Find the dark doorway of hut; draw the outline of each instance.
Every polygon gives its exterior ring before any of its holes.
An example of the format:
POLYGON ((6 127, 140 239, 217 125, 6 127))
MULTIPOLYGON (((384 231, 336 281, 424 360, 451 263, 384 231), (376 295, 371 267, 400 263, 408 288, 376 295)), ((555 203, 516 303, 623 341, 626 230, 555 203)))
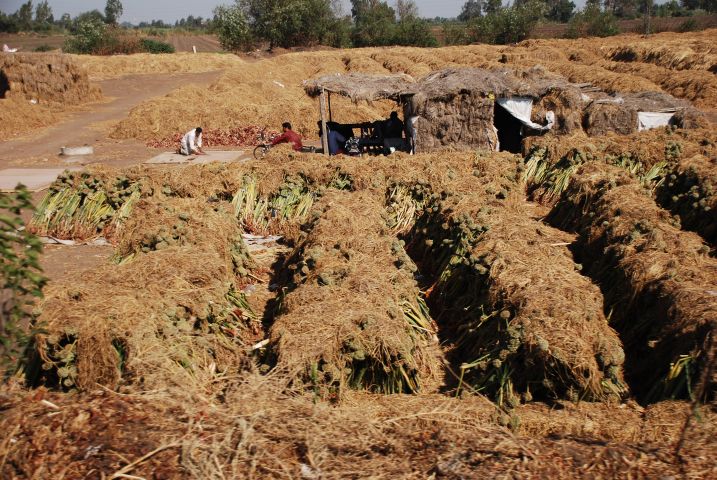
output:
POLYGON ((6 98, 6 92, 8 92, 10 88, 9 81, 4 71, 0 70, 0 99, 2 99, 6 98))
POLYGON ((500 151, 507 151, 513 153, 520 153, 521 149, 522 133, 521 135, 522 126, 521 122, 496 102, 494 108, 494 125, 497 130, 498 138, 500 147, 500 151))

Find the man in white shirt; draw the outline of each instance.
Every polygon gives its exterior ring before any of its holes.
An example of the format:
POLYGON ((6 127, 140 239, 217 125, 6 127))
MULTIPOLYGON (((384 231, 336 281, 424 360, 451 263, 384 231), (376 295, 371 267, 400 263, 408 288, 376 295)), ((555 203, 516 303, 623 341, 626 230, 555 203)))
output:
POLYGON ((205 154, 202 149, 202 127, 198 127, 186 133, 181 140, 179 153, 183 155, 190 155, 194 154, 199 155, 205 154))

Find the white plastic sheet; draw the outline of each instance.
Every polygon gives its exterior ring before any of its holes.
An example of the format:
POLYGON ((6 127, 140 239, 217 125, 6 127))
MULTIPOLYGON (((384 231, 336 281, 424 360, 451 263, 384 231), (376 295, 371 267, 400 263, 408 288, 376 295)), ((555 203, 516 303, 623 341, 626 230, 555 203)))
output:
POLYGON ((555 122, 555 117, 554 112, 548 111, 546 115, 547 124, 545 126, 532 122, 531 118, 533 98, 527 97, 513 97, 511 98, 501 98, 497 99, 497 103, 514 117, 520 121, 524 125, 538 131, 546 131, 551 129, 555 122))
POLYGON ((638 130, 641 131, 665 126, 669 125, 674 113, 648 112, 638 112, 638 130))

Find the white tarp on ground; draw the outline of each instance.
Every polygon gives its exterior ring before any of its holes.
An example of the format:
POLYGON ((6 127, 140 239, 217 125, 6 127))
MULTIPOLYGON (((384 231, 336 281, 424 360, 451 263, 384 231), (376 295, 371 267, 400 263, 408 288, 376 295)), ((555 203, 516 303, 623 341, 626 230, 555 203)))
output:
POLYGON ((550 130, 554 124, 555 120, 554 112, 550 111, 546 113, 547 124, 544 126, 538 124, 531 121, 531 117, 533 100, 529 97, 514 97, 510 98, 501 98, 497 99, 497 103, 523 124, 535 130, 542 131, 550 130))
POLYGON ((665 126, 669 125, 670 121, 674 115, 674 113, 648 112, 638 112, 638 130, 641 131, 665 126))

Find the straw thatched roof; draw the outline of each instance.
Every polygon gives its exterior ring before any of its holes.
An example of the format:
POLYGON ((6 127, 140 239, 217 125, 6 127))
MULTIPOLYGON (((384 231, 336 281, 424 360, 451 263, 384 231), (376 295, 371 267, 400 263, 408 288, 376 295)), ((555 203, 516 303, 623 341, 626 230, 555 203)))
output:
POLYGON ((647 92, 624 93, 619 95, 623 100, 625 105, 638 111, 652 112, 673 111, 682 108, 687 108, 691 106, 688 101, 676 98, 664 92, 659 92, 645 91, 647 92))
POLYGON ((429 99, 439 99, 450 98, 466 92, 493 94, 497 97, 506 97, 521 96, 537 98, 542 96, 552 88, 560 87, 565 88, 577 88, 568 83, 564 78, 546 71, 542 67, 538 66, 525 70, 517 70, 506 68, 494 69, 470 68, 452 68, 434 72, 425 77, 411 89, 406 91, 406 95, 419 94, 429 99))
POLYGON ((320 95, 322 90, 349 97, 355 102, 362 100, 369 101, 387 99, 399 101, 401 97, 417 95, 434 100, 448 99, 467 92, 493 94, 497 97, 508 97, 521 96, 539 98, 553 88, 574 89, 579 93, 579 88, 560 76, 547 71, 539 66, 528 69, 517 69, 503 68, 493 69, 471 68, 451 68, 433 72, 417 82, 411 77, 405 74, 379 75, 356 73, 329 75, 304 82, 304 88, 308 95, 315 97, 320 95))
POLYGON ((370 101, 387 99, 398 100, 401 93, 410 87, 416 81, 410 76, 405 74, 383 75, 376 75, 357 73, 329 75, 304 82, 304 89, 309 96, 316 97, 320 95, 322 90, 351 98, 355 103, 361 100, 370 101))

